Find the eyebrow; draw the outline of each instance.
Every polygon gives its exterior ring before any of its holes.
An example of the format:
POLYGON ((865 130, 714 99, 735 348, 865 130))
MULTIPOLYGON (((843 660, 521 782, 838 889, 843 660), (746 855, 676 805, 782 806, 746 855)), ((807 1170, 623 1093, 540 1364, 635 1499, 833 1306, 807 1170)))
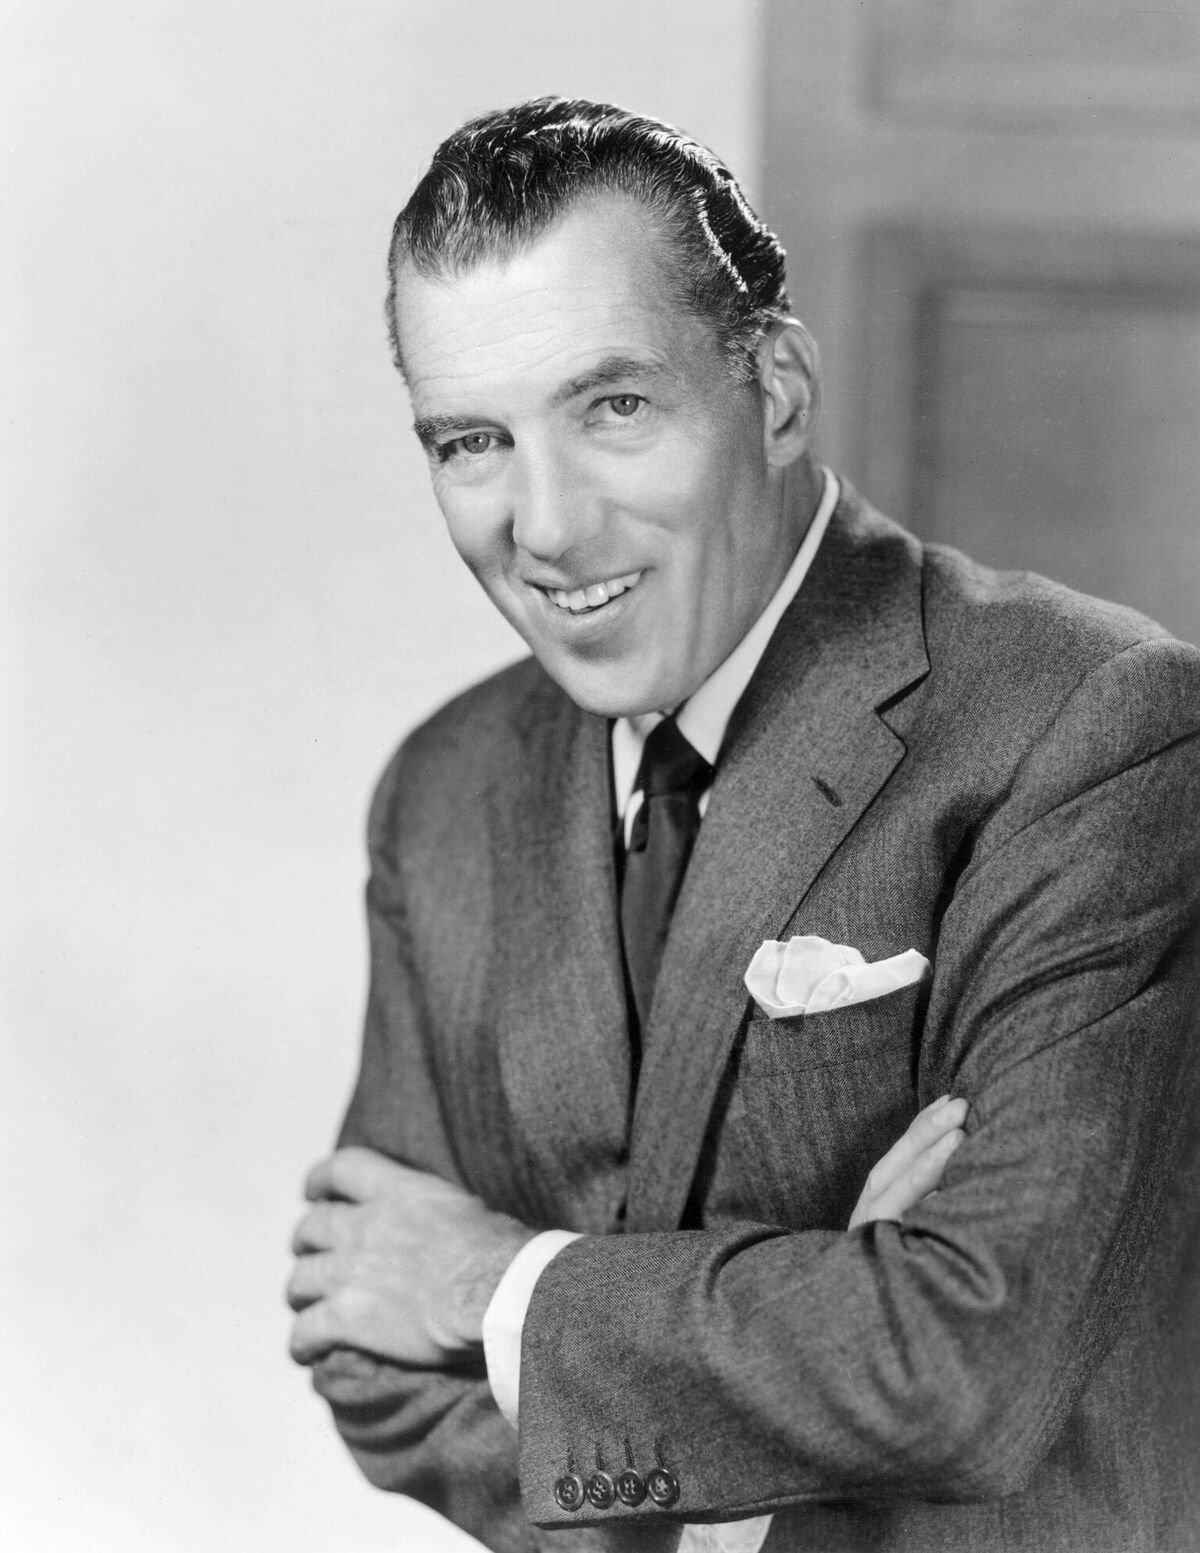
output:
POLYGON ((414 431, 423 445, 432 446, 440 437, 450 433, 463 433, 476 429, 480 424, 480 417, 469 417, 445 415, 433 415, 419 418, 414 422, 414 431))
POLYGON ((615 354, 603 359, 592 368, 568 380, 552 394, 551 403, 556 406, 599 388, 625 381, 644 381, 650 378, 673 376, 663 364, 641 357, 615 354))
MULTIPOLYGON (((620 382, 643 382, 649 379, 665 377, 674 378, 674 374, 665 365, 641 357, 615 354, 603 359, 590 369, 567 380, 554 391, 550 399, 551 407, 559 407, 580 396, 620 382)), ((432 447, 440 437, 472 431, 489 420, 488 416, 431 415, 418 418, 414 423, 414 432, 424 445, 432 447)))

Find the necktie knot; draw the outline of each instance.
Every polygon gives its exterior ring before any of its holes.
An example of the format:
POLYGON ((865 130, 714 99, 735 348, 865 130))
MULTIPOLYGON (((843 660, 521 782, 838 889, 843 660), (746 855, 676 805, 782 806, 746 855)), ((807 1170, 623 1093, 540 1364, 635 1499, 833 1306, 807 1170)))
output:
POLYGON ((645 742, 636 787, 641 790, 645 800, 670 794, 693 794, 698 797, 711 783, 714 775, 713 767, 705 760, 680 731, 673 718, 665 718, 651 731, 645 742))

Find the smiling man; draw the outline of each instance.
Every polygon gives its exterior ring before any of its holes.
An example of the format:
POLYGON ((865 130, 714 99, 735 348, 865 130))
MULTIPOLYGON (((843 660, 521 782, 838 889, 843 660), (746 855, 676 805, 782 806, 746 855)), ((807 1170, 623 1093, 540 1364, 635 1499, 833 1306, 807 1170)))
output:
POLYGON ((395 319, 419 434, 429 453, 435 492, 459 553, 547 671, 580 707, 608 716, 668 709, 684 703, 743 639, 787 572, 816 504, 818 474, 802 454, 815 390, 815 350, 798 323, 778 322, 768 359, 754 381, 733 383, 728 356, 710 323, 676 306, 670 289, 670 238, 649 221, 639 200, 609 195, 579 201, 532 245, 501 262, 481 264, 454 280, 407 275, 396 285, 395 319))
POLYGON ((781 249, 712 155, 662 124, 602 105, 544 99, 472 122, 445 141, 395 226, 388 319, 438 501, 457 549, 533 656, 459 698, 406 740, 379 785, 370 825, 372 978, 361 1072, 335 1153, 312 1171, 289 1298, 298 1313, 292 1340, 369 1479, 432 1504, 495 1549, 1163 1549, 1187 1546, 1197 1512, 1195 935, 1200 887, 1200 656, 1141 617, 1027 576, 998 575, 900 531, 816 461, 817 351, 789 307, 781 249))

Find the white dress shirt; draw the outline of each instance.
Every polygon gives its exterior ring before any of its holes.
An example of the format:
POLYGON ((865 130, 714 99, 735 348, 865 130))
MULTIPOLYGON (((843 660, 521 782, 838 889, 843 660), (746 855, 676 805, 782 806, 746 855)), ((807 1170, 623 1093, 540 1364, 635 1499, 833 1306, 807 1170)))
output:
MULTIPOLYGON (((823 495, 788 571, 773 596, 741 642, 675 714, 678 728, 704 759, 714 767, 732 712, 749 682, 780 619, 800 587, 814 559, 840 495, 837 477, 825 468, 823 495)), ((572 1231, 551 1230, 534 1237, 517 1253, 497 1288, 483 1320, 483 1339, 489 1384, 501 1413, 516 1427, 518 1415, 521 1340, 526 1313, 539 1275, 560 1250, 578 1236, 572 1231)), ((667 713, 655 712, 615 720, 612 732, 612 764, 616 809, 621 818, 626 846, 643 794, 634 788, 646 737, 667 713)), ((684 1531, 676 1553, 758 1553, 770 1527, 770 1515, 717 1526, 688 1525, 684 1531)), ((700 797, 700 814, 706 811, 709 790, 700 797)))

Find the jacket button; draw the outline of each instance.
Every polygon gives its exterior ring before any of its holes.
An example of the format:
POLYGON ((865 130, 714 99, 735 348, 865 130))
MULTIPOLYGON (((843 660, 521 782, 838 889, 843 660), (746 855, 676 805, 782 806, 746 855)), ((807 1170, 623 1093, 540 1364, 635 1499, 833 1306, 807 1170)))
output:
POLYGON ((615 1481, 616 1494, 623 1504, 632 1507, 638 1506, 645 1500, 647 1493, 646 1485, 640 1474, 633 1468, 628 1468, 619 1473, 615 1481))
POLYGON ((587 1480, 585 1492, 589 1502, 595 1509, 606 1510, 614 1503, 615 1493, 613 1478, 604 1470, 596 1470, 587 1480))
POLYGON ((584 1486, 582 1478, 578 1474, 568 1473, 559 1477, 554 1485, 554 1499, 561 1509, 568 1512, 574 1512, 580 1509, 584 1500, 584 1486))
POLYGON ((651 1469, 646 1475, 645 1486, 650 1498, 661 1508, 671 1507, 680 1497, 680 1485, 674 1474, 662 1466, 651 1469))

